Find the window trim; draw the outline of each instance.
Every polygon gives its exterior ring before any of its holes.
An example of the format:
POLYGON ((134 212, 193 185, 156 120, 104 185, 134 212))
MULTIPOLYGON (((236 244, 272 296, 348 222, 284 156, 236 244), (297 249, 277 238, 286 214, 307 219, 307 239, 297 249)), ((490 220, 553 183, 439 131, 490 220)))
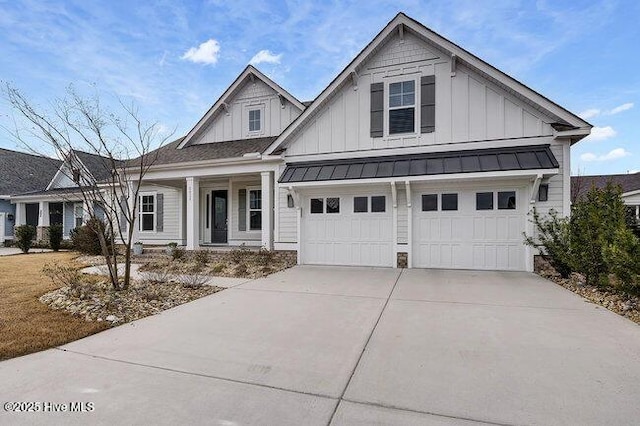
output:
POLYGON ((249 108, 248 111, 248 131, 251 133, 258 133, 262 131, 262 110, 259 108, 249 108), (257 120, 251 120, 251 113, 255 113, 256 111, 259 115, 257 120), (251 125, 256 123, 256 121, 257 121, 258 128, 256 129, 251 129, 251 125))
POLYGON ((402 137, 408 135, 419 135, 420 127, 420 114, 417 112, 420 104, 420 81, 421 73, 416 73, 414 74, 407 74, 395 76, 384 80, 384 110, 383 117, 384 121, 383 126, 383 133, 384 137, 389 138, 402 137), (391 84, 404 82, 408 81, 414 81, 414 128, 412 132, 394 133, 390 133, 389 116, 390 109, 400 109, 407 108, 406 106, 396 107, 389 107, 390 87, 391 84))
POLYGON ((147 192, 139 192, 138 209, 138 230, 140 233, 151 234, 157 233, 157 191, 151 191, 147 192), (142 204, 142 200, 144 196, 149 196, 153 197, 153 212, 143 212, 142 204), (153 218, 153 230, 142 230, 143 217, 143 213, 147 215, 152 214, 153 218))
POLYGON ((246 132, 246 136, 253 136, 260 135, 265 133, 265 106, 264 102, 259 104, 249 104, 245 106, 246 113, 245 116, 246 118, 243 119, 243 126, 246 132), (249 111, 258 110, 260 111, 260 130, 250 130, 249 123, 250 123, 249 118, 249 111))
POLYGON ((80 202, 75 202, 73 205, 74 226, 75 227, 71 229, 79 228, 78 227, 83 225, 84 223, 84 203, 80 202), (78 207, 82 213, 80 217, 77 216, 77 211, 78 207), (81 224, 77 226, 77 219, 81 219, 81 224))
POLYGON ((257 233, 262 231, 262 222, 260 229, 251 229, 251 223, 250 219, 252 211, 260 211, 262 214, 262 209, 263 201, 261 191, 262 193, 262 188, 259 186, 245 186, 246 192, 246 230, 243 232, 252 232, 257 233), (260 192, 261 201, 260 206, 261 204, 261 209, 252 209, 250 202, 250 195, 251 191, 256 191, 260 192))

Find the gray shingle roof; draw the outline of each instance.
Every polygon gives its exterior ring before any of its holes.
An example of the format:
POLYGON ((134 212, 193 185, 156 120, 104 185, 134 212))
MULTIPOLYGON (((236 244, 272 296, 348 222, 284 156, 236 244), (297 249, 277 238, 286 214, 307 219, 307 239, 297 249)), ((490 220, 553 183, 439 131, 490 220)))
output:
POLYGON ((60 160, 44 157, 34 155, 0 148, 0 195, 12 195, 27 192, 44 190, 47 186, 57 171, 61 164, 60 160))
POLYGON ((571 177, 572 191, 576 197, 580 197, 588 192, 590 188, 594 185, 598 188, 602 188, 610 181, 616 185, 620 185, 623 193, 640 190, 640 171, 639 173, 627 174, 600 175, 582 176, 575 176, 571 177))
POLYGON ((552 169, 560 166, 547 144, 521 147, 512 147, 416 154, 393 156, 386 156, 289 164, 279 179, 280 182, 327 181, 332 180, 381 178, 495 171, 552 169))
MULTIPOLYGON (((109 158, 94 154, 76 150, 73 150, 74 153, 82 163, 89 171, 96 181, 101 181, 111 176, 111 162, 109 158)), ((115 164, 119 167, 122 162, 117 160, 115 164)))
MULTIPOLYGON (((157 155, 153 165, 172 164, 177 163, 241 157, 245 154, 257 152, 262 153, 277 137, 265 137, 263 138, 257 138, 219 142, 203 144, 196 144, 187 146, 181 149, 176 149, 183 139, 181 138, 147 154, 152 158, 157 155)), ((139 164, 140 158, 131 160, 130 165, 139 164)))

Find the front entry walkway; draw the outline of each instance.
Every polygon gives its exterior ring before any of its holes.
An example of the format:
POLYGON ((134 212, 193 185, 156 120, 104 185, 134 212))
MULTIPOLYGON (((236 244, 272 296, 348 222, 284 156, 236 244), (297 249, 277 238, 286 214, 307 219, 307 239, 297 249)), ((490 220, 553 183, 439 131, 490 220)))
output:
POLYGON ((529 273, 378 269, 374 268, 296 267, 258 280, 250 281, 202 299, 58 348, 0 363, 3 401, 94 402, 92 413, 0 413, 0 424, 66 423, 191 424, 367 425, 372 424, 632 424, 640 417, 640 328, 631 322, 585 301, 564 289, 529 273))

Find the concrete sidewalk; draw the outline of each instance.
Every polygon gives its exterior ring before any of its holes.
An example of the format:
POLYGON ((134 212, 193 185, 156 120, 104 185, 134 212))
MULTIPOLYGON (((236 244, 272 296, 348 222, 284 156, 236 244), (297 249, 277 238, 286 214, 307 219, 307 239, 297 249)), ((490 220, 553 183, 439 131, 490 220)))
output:
POLYGON ((0 413, 0 424, 86 423, 109 424, 253 424, 304 425, 435 424, 635 424, 640 415, 636 398, 640 391, 640 329, 632 323, 530 273, 406 270, 366 268, 296 267, 258 280, 250 281, 162 313, 51 350, 0 363, 2 401, 94 402, 95 410, 89 413, 0 413))

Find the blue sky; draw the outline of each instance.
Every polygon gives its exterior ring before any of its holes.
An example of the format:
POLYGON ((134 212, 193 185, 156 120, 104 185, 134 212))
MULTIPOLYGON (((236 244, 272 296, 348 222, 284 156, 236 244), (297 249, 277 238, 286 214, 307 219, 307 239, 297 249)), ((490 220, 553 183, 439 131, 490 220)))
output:
MULTIPOLYGON (((640 2, 607 0, 595 1, 540 1, 472 0, 429 1, 262 1, 258 0, 162 1, 69 1, 63 2, 0 0, 0 80, 11 82, 37 103, 45 105, 72 83, 78 88, 95 88, 108 103, 119 97, 136 101, 144 117, 160 122, 164 129, 175 129, 177 136, 186 133, 250 61, 301 100, 313 99, 398 11, 402 11, 572 111, 582 115, 595 126, 593 135, 572 148, 572 170, 581 174, 622 173, 640 169, 640 46, 640 2)), ((0 130, 0 146, 15 150, 16 144, 5 131, 0 130)), ((0 124, 10 124, 7 104, 1 103, 0 124)))

